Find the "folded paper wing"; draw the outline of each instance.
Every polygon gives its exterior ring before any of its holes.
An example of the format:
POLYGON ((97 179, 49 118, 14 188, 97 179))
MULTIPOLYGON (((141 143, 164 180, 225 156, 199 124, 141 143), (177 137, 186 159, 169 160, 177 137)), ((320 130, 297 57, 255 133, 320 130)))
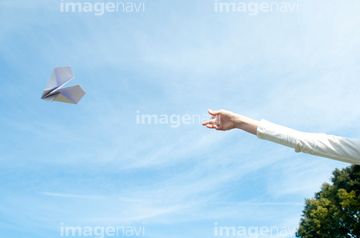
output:
POLYGON ((55 96, 53 100, 54 101, 62 102, 67 103, 77 104, 80 100, 85 94, 85 92, 81 87, 80 85, 76 85, 68 87, 55 91, 57 92, 53 95, 55 96))
POLYGON ((86 92, 82 89, 80 85, 76 85, 64 88, 60 88, 68 82, 74 78, 74 76, 70 67, 56 67, 53 72, 45 89, 43 93, 41 98, 45 100, 50 102, 55 101, 69 103, 73 104, 77 104, 85 94, 86 92))

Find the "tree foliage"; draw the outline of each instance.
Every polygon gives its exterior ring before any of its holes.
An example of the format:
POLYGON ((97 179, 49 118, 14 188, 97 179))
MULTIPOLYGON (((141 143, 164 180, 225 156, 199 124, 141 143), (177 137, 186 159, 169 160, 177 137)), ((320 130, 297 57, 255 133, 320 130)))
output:
POLYGON ((360 238, 360 165, 353 165, 340 170, 336 169, 333 173, 332 184, 324 183, 320 192, 316 193, 314 199, 305 199, 305 206, 298 230, 296 234, 297 237, 306 238, 360 238))

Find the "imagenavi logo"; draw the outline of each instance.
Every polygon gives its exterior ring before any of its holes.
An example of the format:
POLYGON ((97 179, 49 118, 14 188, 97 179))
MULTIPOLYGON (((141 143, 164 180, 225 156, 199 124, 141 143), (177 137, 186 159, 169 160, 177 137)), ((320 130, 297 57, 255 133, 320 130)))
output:
POLYGON ((91 237, 95 238, 116 237, 145 237, 145 223, 141 226, 70 226, 66 225, 62 222, 60 225, 60 237, 91 237))
POLYGON ((294 237, 294 236, 296 232, 296 227, 280 226, 282 227, 274 226, 260 226, 262 227, 254 226, 247 227, 243 226, 227 226, 219 225, 216 221, 214 224, 214 237, 241 237, 248 238, 255 237, 253 238, 264 237, 290 237, 288 236, 294 237))
POLYGON ((277 2, 278 1, 234 1, 214 0, 214 13, 238 13, 247 14, 251 16, 256 16, 262 13, 292 13, 299 12, 299 1, 297 0, 293 1, 293 0, 277 2))
POLYGON ((76 1, 60 0, 60 13, 76 13, 93 14, 96 16, 102 16, 106 14, 113 13, 122 14, 141 13, 145 13, 145 7, 146 1, 105 1, 90 1, 92 0, 76 1))

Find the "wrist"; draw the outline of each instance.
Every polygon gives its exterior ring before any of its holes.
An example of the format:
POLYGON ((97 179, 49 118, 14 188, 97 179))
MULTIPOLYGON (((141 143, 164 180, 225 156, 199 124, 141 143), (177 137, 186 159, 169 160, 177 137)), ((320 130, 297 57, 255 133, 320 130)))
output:
POLYGON ((234 118, 234 127, 238 129, 242 129, 243 126, 246 120, 247 119, 243 116, 237 114, 234 118))

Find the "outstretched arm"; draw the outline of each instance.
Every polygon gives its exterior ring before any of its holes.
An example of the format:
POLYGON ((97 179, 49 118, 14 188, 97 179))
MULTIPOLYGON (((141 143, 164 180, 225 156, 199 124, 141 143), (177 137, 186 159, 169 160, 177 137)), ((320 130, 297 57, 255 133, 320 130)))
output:
POLYGON ((212 120, 203 123, 204 126, 218 130, 228 130, 236 128, 246 131, 255 135, 261 139, 267 140, 293 148, 294 148, 295 152, 301 152, 314 155, 360 165, 360 139, 352 139, 319 133, 305 133, 271 123, 265 120, 257 121, 225 110, 213 111, 209 110, 212 120))

